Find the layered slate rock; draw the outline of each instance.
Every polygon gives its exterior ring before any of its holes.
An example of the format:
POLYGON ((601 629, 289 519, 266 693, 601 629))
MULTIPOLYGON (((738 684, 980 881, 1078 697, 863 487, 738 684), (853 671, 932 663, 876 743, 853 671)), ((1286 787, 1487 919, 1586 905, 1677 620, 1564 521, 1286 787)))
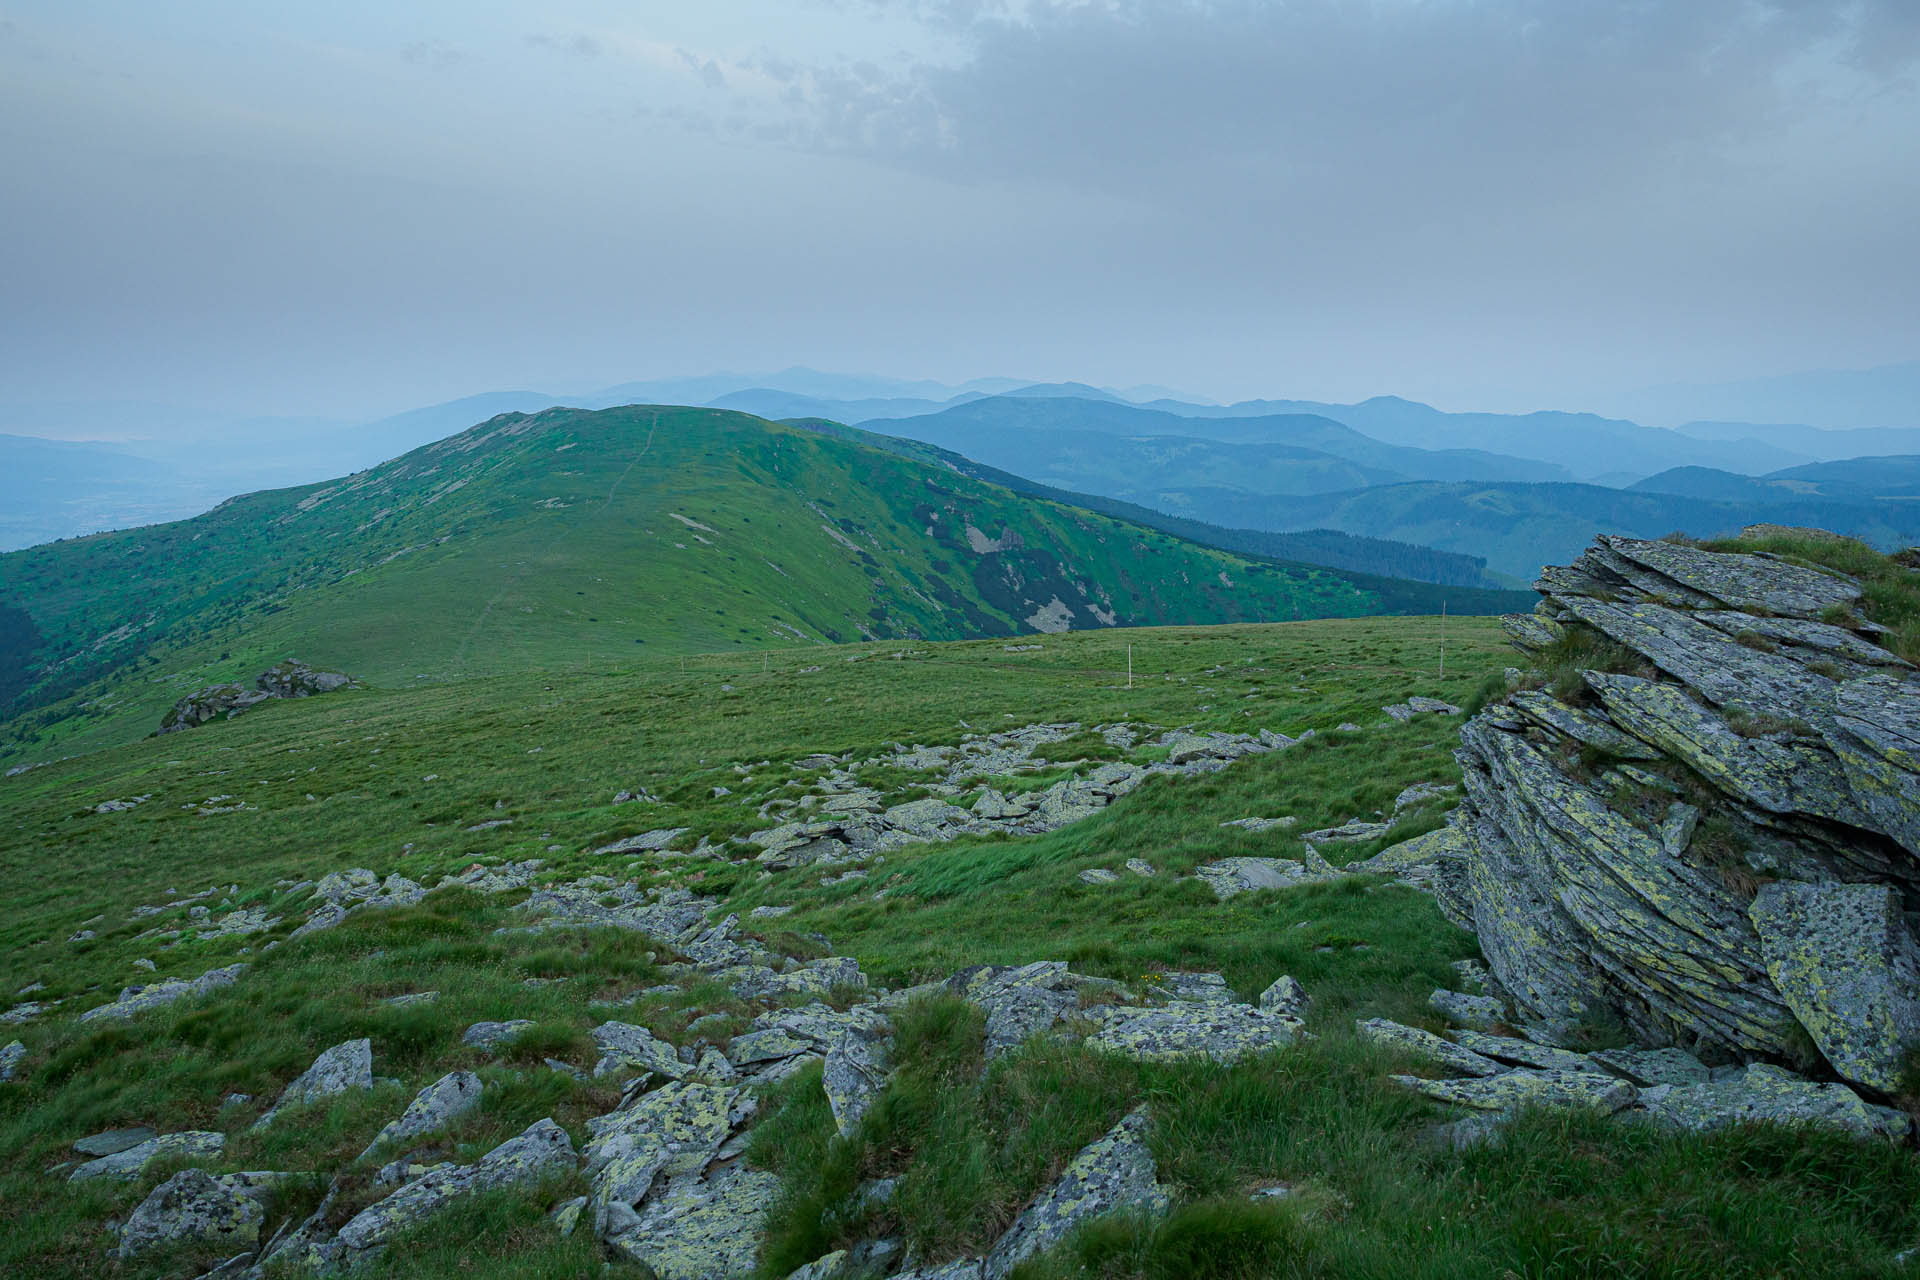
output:
POLYGON ((82 1181, 99 1178, 130 1182, 136 1180, 147 1165, 155 1160, 189 1161, 215 1159, 225 1148, 226 1134, 210 1131, 189 1131, 157 1136, 133 1146, 79 1165, 69 1175, 69 1181, 82 1181))
POLYGON ((644 1206, 631 1226, 609 1237, 608 1246, 618 1255, 647 1267, 658 1280, 707 1280, 752 1274, 766 1216, 779 1189, 779 1176, 735 1164, 709 1172, 697 1180, 679 1180, 644 1206))
POLYGON ((1556 678, 1509 672, 1509 689, 1461 729, 1462 800, 1445 827, 1349 869, 1396 875, 1433 891, 1448 917, 1477 933, 1491 971, 1493 999, 1532 1043, 1572 1048, 1591 1021, 1623 1024, 1644 1050, 1675 1050, 1684 1062, 1643 1061, 1621 1073, 1679 1093, 1667 1110, 1729 1108, 1723 1081, 1699 1080, 1684 1064, 1771 1064, 1812 1090, 1837 1077, 1876 1096, 1896 1092, 1905 1060, 1920 1044, 1920 951, 1908 919, 1920 906, 1920 672, 1876 642, 1883 631, 1859 617, 1862 586, 1846 576, 1758 554, 1714 552, 1690 545, 1603 536, 1574 565, 1542 571, 1536 614, 1506 621, 1520 648, 1555 659, 1556 678), (1568 675, 1567 655, 1593 664, 1568 675))

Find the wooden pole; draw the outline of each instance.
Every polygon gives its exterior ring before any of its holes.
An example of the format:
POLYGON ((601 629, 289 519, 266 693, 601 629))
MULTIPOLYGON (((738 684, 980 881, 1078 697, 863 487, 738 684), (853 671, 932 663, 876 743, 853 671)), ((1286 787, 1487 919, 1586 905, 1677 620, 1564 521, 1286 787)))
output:
POLYGON ((1132 647, 1130 642, 1127 647, 1128 671, 1128 689, 1133 690, 1133 674, 1132 647))
POLYGON ((1443 597, 1440 627, 1440 641, 1439 674, 1440 680, 1444 683, 1445 673, 1445 637, 1446 603, 1443 597))

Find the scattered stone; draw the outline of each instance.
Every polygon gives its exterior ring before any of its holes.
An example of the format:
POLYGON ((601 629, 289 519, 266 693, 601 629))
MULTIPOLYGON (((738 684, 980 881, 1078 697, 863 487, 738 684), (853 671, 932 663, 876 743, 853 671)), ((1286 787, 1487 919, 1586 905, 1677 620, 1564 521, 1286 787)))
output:
POLYGON ((669 1183, 665 1193, 647 1203, 630 1226, 609 1237, 608 1245, 616 1254, 649 1270, 659 1280, 712 1280, 716 1277, 743 1275, 753 1272, 765 1218, 777 1195, 781 1181, 777 1175, 736 1165, 709 1173, 697 1183, 687 1179, 669 1183))
POLYGON ((17 1077, 20 1067, 26 1056, 26 1048, 23 1041, 16 1039, 0 1048, 0 1083, 13 1081, 17 1077))
POLYGON ((1303 862, 1287 859, 1242 857, 1215 860, 1197 867, 1194 877, 1206 883, 1221 901, 1247 891, 1284 888, 1325 881, 1325 873, 1313 873, 1303 862))
POLYGON ((269 699, 299 698, 346 688, 354 683, 351 678, 341 673, 318 671, 299 662, 285 661, 261 673, 252 689, 236 684, 220 684, 207 687, 180 698, 163 718, 158 733, 163 735, 195 727, 220 717, 232 718, 269 699))
POLYGON ((135 1181, 148 1163, 163 1158, 180 1161, 211 1159, 224 1151, 226 1136, 221 1132, 189 1131, 155 1137, 130 1148, 81 1164, 69 1173, 69 1181, 81 1181, 104 1178, 122 1181, 135 1181))
POLYGON ((1429 1059, 1454 1072, 1477 1077, 1493 1077, 1506 1069, 1500 1063, 1429 1032, 1383 1019, 1357 1021, 1356 1027, 1362 1037, 1376 1043, 1406 1050, 1429 1059))
POLYGON ((823 1085, 841 1137, 850 1134, 885 1086, 891 1055, 891 1026, 877 1019, 849 1019, 844 1030, 827 1051, 823 1072, 823 1085))
POLYGON ((1295 826, 1298 820, 1293 814, 1271 818, 1250 817, 1221 822, 1221 827, 1234 827, 1257 833, 1272 829, 1287 829, 1295 826))
POLYGON ((1489 1033, 1507 1022, 1506 1011, 1501 1001, 1490 996, 1466 994, 1437 988, 1429 997, 1429 1006, 1455 1025, 1489 1033))
POLYGON ((1131 1112, 1107 1134, 1081 1151, 1064 1169, 1059 1179, 1018 1217, 983 1259, 980 1273, 985 1280, 1002 1280, 1021 1263, 1057 1244, 1078 1227, 1095 1218, 1124 1209, 1158 1215, 1166 1210, 1171 1200, 1170 1191, 1158 1184, 1156 1166, 1145 1141, 1150 1122, 1144 1107, 1131 1112))
POLYGON ((477 1163, 465 1166, 450 1164, 435 1165, 382 1200, 359 1212, 339 1229, 338 1240, 356 1256, 382 1244, 396 1234, 419 1223, 461 1196, 481 1191, 527 1187, 575 1166, 577 1158, 566 1132, 550 1118, 535 1122, 518 1136, 493 1149, 477 1163))
POLYGON ((359 1158, 364 1161, 383 1145, 396 1146, 413 1138, 434 1132, 477 1108, 481 1100, 483 1087, 479 1077, 468 1071, 454 1071, 422 1089, 399 1117, 385 1126, 359 1158))
POLYGON ((1311 1002, 1310 998, 1302 985, 1290 975, 1281 975, 1261 993, 1258 999, 1258 1007, 1264 1010, 1300 1017, 1305 1013, 1311 1002))
POLYGON ((595 855, 611 855, 638 852, 658 852, 666 849, 673 841, 686 832, 687 828, 664 828, 626 837, 596 848, 590 852, 595 855))
POLYGON ((243 962, 209 971, 194 979, 169 979, 149 985, 135 985, 124 988, 116 1000, 109 1004, 85 1011, 79 1017, 79 1021, 86 1022, 110 1018, 125 1018, 191 996, 199 996, 232 984, 247 967, 243 962))
POLYGON ((605 1238, 622 1233, 638 1225, 634 1209, 650 1192, 657 1177, 665 1173, 669 1181, 697 1176, 715 1157, 738 1121, 752 1106, 751 1096, 741 1087, 722 1087, 686 1079, 631 1099, 614 1112, 589 1120, 590 1139, 585 1152, 595 1230, 605 1238))
POLYGON ((463 1034, 461 1043, 468 1047, 476 1048, 490 1055, 494 1054, 524 1031, 535 1025, 533 1020, 522 1019, 505 1021, 484 1021, 470 1025, 463 1034))
POLYGON ((1226 1063, 1295 1042, 1305 1028, 1299 1017, 1240 1004, 1196 1004, 1183 1002, 1161 1008, 1099 1007, 1086 1011, 1103 1025, 1084 1042, 1091 1048, 1144 1061, 1164 1062, 1203 1058, 1226 1063))
POLYGON ((1410 1076, 1394 1075, 1392 1080, 1435 1100, 1490 1111, 1506 1111, 1521 1106, 1592 1107, 1612 1114, 1632 1104, 1638 1092, 1633 1085, 1600 1072, 1580 1071, 1552 1071, 1524 1068, 1476 1079, 1460 1080, 1428 1080, 1410 1076))
POLYGON ((256 1245, 266 1215, 265 1190, 271 1179, 257 1174, 239 1174, 216 1177, 196 1168, 180 1171, 158 1186, 133 1210, 121 1230, 118 1257, 130 1259, 161 1244, 192 1244, 250 1248, 256 1245))
POLYGON ((1812 1083, 1779 1067, 1754 1063, 1735 1076, 1714 1082, 1685 1085, 1662 1085, 1640 1090, 1639 1102, 1646 1115, 1655 1121, 1683 1129, 1702 1130, 1749 1122, 1808 1123, 1845 1130, 1860 1136, 1902 1141, 1911 1133, 1912 1121, 1904 1112, 1866 1103, 1843 1083, 1812 1083))
POLYGON ((268 1127, 282 1109, 291 1106, 304 1106, 356 1090, 367 1090, 373 1087, 371 1041, 364 1038, 336 1045, 320 1054, 309 1068, 289 1084, 276 1103, 254 1125, 255 1131, 268 1127))
POLYGON ((1101 868, 1089 868, 1078 873, 1078 878, 1084 883, 1097 886, 1110 884, 1118 882, 1121 878, 1119 874, 1109 869, 1101 868))
POLYGON ((1126 870, 1136 875, 1144 877, 1152 877, 1157 874, 1156 869, 1151 863, 1143 859, 1137 857, 1128 859, 1124 865, 1126 870))
POLYGON ((1558 1071, 1599 1071, 1605 1069, 1585 1055, 1519 1038, 1489 1034, 1467 1029, 1454 1029, 1447 1034, 1455 1043, 1476 1054, 1508 1064, 1558 1071))
POLYGON ((674 1046, 656 1037, 644 1027, 613 1021, 594 1028, 592 1035, 601 1056, 593 1071, 595 1077, 632 1069, 650 1072, 671 1079, 681 1079, 693 1072, 694 1067, 680 1059, 674 1046))
POLYGON ((156 1131, 149 1126, 134 1126, 104 1131, 81 1139, 73 1143, 72 1149, 78 1153, 93 1158, 111 1156, 140 1145, 156 1137, 156 1131))

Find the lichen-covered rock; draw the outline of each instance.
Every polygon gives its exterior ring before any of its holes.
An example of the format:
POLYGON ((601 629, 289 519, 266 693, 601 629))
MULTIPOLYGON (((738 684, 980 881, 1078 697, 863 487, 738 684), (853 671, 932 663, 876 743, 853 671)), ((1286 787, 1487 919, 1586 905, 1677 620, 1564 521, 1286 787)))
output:
POLYGON ((1070 973, 1064 961, 1042 961, 1023 966, 979 966, 959 971, 946 982, 946 989, 984 1010, 986 1015, 985 1054, 991 1059, 1079 1013, 1082 980, 1070 973))
POLYGON ((1265 1010, 1299 1017, 1304 1015, 1312 1000, 1301 984, 1290 975, 1281 975, 1262 992, 1258 999, 1258 1006, 1265 1010))
POLYGON ((349 687, 354 681, 343 673, 319 671, 290 659, 262 672, 251 689, 236 683, 212 685, 182 697, 164 716, 158 732, 166 734, 192 728, 223 716, 230 718, 271 699, 305 697, 349 687))
POLYGON ((227 1135, 219 1132, 203 1131, 187 1131, 154 1137, 137 1145, 79 1165, 69 1175, 69 1181, 82 1181, 102 1178, 123 1181, 135 1181, 147 1164, 160 1159, 179 1161, 215 1159, 224 1149, 227 1135))
POLYGON ((1170 1201, 1170 1193, 1158 1183, 1155 1163, 1145 1141, 1150 1123, 1145 1107, 1128 1114, 1107 1134, 1078 1153, 1064 1169, 1059 1179, 1018 1217, 982 1260, 983 1280, 1003 1280, 1018 1264, 1058 1243, 1075 1229, 1094 1219, 1119 1210, 1154 1213, 1164 1212, 1170 1201))
POLYGON ((1496 1075, 1464 1080, 1432 1080, 1396 1075, 1393 1080, 1435 1100, 1487 1111, 1502 1111, 1525 1106, 1566 1107, 1592 1107, 1611 1114, 1633 1104, 1637 1091, 1633 1085, 1603 1073, 1583 1071, 1556 1071, 1522 1068, 1496 1075))
POLYGON ((208 971, 195 979, 169 979, 142 986, 130 986, 123 989, 116 1001, 83 1012, 78 1019, 83 1022, 112 1018, 126 1018, 188 997, 199 996, 233 984, 247 967, 243 962, 208 971))
POLYGON ((321 1053, 307 1070, 289 1084, 274 1105, 254 1126, 255 1130, 267 1128, 282 1110, 291 1106, 305 1106, 353 1091, 371 1089, 373 1085, 371 1039, 362 1038, 337 1045, 321 1053))
POLYGON ((1265 889, 1278 889, 1319 882, 1327 878, 1324 874, 1316 874, 1298 860, 1252 857, 1231 857, 1203 864, 1195 869, 1195 877, 1206 883, 1222 901, 1243 892, 1265 889))
POLYGON ((851 1020, 826 1054, 822 1080, 838 1131, 843 1136, 849 1134, 869 1109, 884 1087, 891 1060, 891 1026, 877 1019, 851 1020))
POLYGON ((532 1020, 520 1019, 504 1021, 485 1021, 473 1024, 463 1032, 461 1043, 466 1046, 479 1049, 486 1053, 494 1053, 529 1028, 535 1025, 532 1020))
POLYGON ((26 1056, 26 1047, 24 1042, 16 1039, 0 1048, 0 1083, 9 1082, 15 1079, 26 1056))
POLYGON ((703 1172, 753 1104, 747 1090, 690 1080, 676 1082, 637 1097, 619 1109, 589 1121, 590 1138, 585 1151, 586 1170, 591 1181, 590 1201, 596 1230, 605 1237, 622 1233, 634 1226, 634 1208, 649 1194, 657 1177, 684 1178, 703 1172))
POLYGON ((1749 910, 1773 982, 1834 1069, 1847 1079, 1887 1093, 1898 1091, 1908 1052, 1920 1044, 1920 950, 1908 926, 1898 892, 1889 885, 1773 882, 1760 889, 1749 910))
POLYGON ((1883 631, 1860 619, 1861 586, 1843 576, 1760 555, 1717 553, 1686 545, 1603 536, 1572 566, 1542 572, 1538 615, 1507 624, 1522 648, 1538 650, 1576 632, 1607 639, 1591 650, 1607 669, 1582 671, 1585 693, 1551 697, 1524 676, 1462 729, 1463 801, 1446 828, 1349 869, 1393 873, 1432 891, 1449 918, 1475 931, 1514 1022, 1535 1041, 1565 1045, 1587 1018, 1617 1019, 1650 1051, 1673 1049, 1677 1062, 1597 1062, 1633 1079, 1701 1086, 1689 1050, 1710 1061, 1771 1061, 1836 1075, 1883 1094, 1897 1088, 1906 1055, 1920 1040, 1920 950, 1904 914, 1920 900, 1920 671, 1876 642, 1883 631))
POLYGON ((1400 1048, 1429 1059, 1452 1071, 1470 1076, 1483 1077, 1496 1075, 1506 1069, 1499 1063, 1432 1033, 1382 1019, 1357 1021, 1356 1028, 1362 1037, 1375 1043, 1400 1048))
POLYGON ((548 1177, 573 1168, 577 1158, 566 1132, 550 1118, 535 1122, 518 1136, 498 1146, 473 1165, 439 1164, 351 1218, 337 1233, 341 1245, 357 1254, 385 1243, 390 1237, 419 1223, 461 1197, 481 1191, 530 1187, 548 1177))
POLYGON ((1430 994, 1428 1005, 1454 1025, 1484 1032, 1490 1032, 1507 1021, 1507 1015, 1503 1003, 1495 997, 1469 994, 1443 989, 1437 989, 1430 994))
POLYGON ((121 1229, 118 1257, 131 1258, 162 1244, 202 1244, 250 1249, 257 1244, 266 1213, 264 1192, 268 1181, 259 1175, 241 1174, 216 1177, 198 1169, 186 1169, 159 1185, 134 1209, 121 1229))
POLYGON ((1086 1011, 1102 1025, 1084 1041, 1091 1048, 1144 1061, 1173 1061, 1204 1059, 1226 1063, 1296 1042, 1305 1026, 1297 1016, 1255 1008, 1250 1005, 1178 1002, 1159 1008, 1104 1006, 1086 1011))
POLYGON ((1599 1071, 1604 1069, 1587 1055, 1515 1037, 1490 1034, 1462 1028, 1449 1031, 1449 1038, 1462 1048, 1504 1064, 1559 1071, 1599 1071))
POLYGON ((701 1179, 676 1181, 644 1208, 634 1223, 608 1239, 609 1246, 617 1255, 649 1268, 659 1280, 711 1280, 752 1274, 766 1216, 781 1185, 778 1176, 737 1165, 710 1173, 701 1179))
POLYGON ((682 1078, 696 1070, 691 1064, 682 1061, 674 1047, 640 1026, 615 1021, 593 1028, 592 1037, 601 1055, 593 1074, 599 1076, 625 1069, 648 1071, 673 1080, 682 1078))
POLYGON ((1639 1105, 1650 1119, 1679 1128, 1702 1130, 1749 1122, 1814 1125, 1845 1130, 1860 1136, 1904 1140, 1912 1130, 1912 1119, 1900 1111, 1867 1103, 1844 1084, 1811 1082, 1783 1069, 1766 1064, 1752 1064, 1737 1076, 1715 1082, 1686 1085, 1664 1085, 1640 1090, 1639 1105))
POLYGON ((1709 1068, 1692 1055, 1673 1047, 1655 1049, 1620 1048, 1595 1051, 1589 1057, 1595 1064, 1640 1086, 1685 1085, 1708 1082, 1710 1075, 1709 1068))
POLYGON ((386 1125, 359 1158, 365 1160, 384 1144, 393 1146, 440 1129, 477 1108, 482 1098, 483 1086, 478 1076, 468 1071, 455 1071, 447 1074, 420 1091, 398 1118, 386 1125))

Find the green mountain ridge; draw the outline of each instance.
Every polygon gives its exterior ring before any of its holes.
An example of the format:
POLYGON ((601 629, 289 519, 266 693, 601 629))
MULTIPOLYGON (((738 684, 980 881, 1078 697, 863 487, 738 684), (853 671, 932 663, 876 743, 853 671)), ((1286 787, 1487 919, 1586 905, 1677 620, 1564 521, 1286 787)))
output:
MULTIPOLYGON (((382 685, 528 669, 613 668, 640 655, 816 645, 855 639, 952 639, 1128 625, 1283 620, 1399 612, 1475 611, 1460 592, 1233 554, 1088 511, 1041 500, 880 448, 717 410, 638 406, 504 415, 382 465, 329 483, 246 495, 192 520, 38 547, 0 557, 0 602, 12 606, 11 647, 32 654, 4 675, 15 718, 5 756, 137 737, 183 692, 293 655, 382 685)), ((1511 598, 1487 592, 1480 611, 1510 608, 1511 598)))

